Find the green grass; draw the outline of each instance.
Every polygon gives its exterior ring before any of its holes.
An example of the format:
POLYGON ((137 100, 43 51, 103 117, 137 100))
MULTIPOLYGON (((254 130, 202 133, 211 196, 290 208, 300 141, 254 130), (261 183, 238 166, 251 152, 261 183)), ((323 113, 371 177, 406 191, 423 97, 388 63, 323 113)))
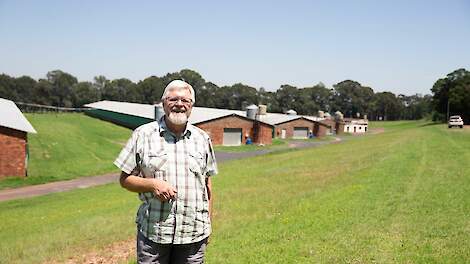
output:
POLYGON ((93 176, 117 171, 112 162, 116 157, 131 134, 131 130, 127 129, 80 114, 26 114, 26 116, 38 133, 34 134, 28 134, 28 140, 30 156, 29 160, 28 177, 24 178, 8 178, 0 181, 0 189, 5 188, 44 183, 53 181, 64 180, 85 176, 93 176))
MULTIPOLYGON (((342 143, 283 153, 274 153, 245 160, 236 160, 219 165, 220 174, 214 178, 215 201, 214 231, 207 254, 207 263, 467 263, 470 258, 470 165, 470 134, 468 130, 449 130, 443 125, 427 125, 423 122, 382 123, 385 133, 353 138, 342 143)), ((40 263, 50 259, 61 260, 93 250, 104 250, 112 242, 134 237, 133 219, 138 202, 136 196, 121 189, 115 184, 36 198, 0 203, 0 258, 7 263, 40 263)))
POLYGON ((52 257, 57 260, 64 260, 71 256, 79 256, 97 248, 106 246, 115 241, 128 239, 134 232, 134 211, 139 203, 135 195, 122 189, 115 183, 104 186, 48 195, 32 199, 19 200, 0 203, 0 218, 2 222, 0 226, 0 263, 44 263, 52 257))
POLYGON ((335 137, 331 136, 325 136, 325 137, 309 139, 283 139, 275 138, 272 140, 272 144, 268 145, 262 145, 262 146, 254 144, 250 145, 230 146, 221 146, 223 145, 214 146, 214 150, 224 152, 248 152, 262 150, 275 150, 275 151, 288 149, 289 142, 309 142, 311 143, 316 142, 333 141, 335 137))
POLYGON ((229 152, 246 152, 262 150, 271 149, 276 149, 280 148, 287 147, 286 142, 286 140, 282 140, 280 139, 274 138, 271 145, 261 145, 261 146, 256 144, 235 146, 224 146, 220 145, 214 146, 214 150, 216 151, 229 152))

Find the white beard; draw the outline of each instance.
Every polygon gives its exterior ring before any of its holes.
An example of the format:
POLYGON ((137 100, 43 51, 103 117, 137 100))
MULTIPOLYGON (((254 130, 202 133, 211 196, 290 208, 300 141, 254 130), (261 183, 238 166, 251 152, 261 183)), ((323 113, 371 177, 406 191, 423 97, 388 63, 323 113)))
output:
POLYGON ((170 112, 168 118, 170 122, 176 125, 183 125, 187 123, 188 119, 187 114, 183 112, 179 113, 175 112, 170 112))

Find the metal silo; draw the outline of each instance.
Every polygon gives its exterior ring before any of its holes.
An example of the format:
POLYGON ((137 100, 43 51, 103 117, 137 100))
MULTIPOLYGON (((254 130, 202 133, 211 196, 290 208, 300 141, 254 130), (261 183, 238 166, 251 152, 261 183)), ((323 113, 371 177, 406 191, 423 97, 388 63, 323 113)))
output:
POLYGON ((255 105, 253 104, 249 106, 246 109, 246 117, 250 119, 256 119, 256 116, 258 112, 258 107, 255 105))

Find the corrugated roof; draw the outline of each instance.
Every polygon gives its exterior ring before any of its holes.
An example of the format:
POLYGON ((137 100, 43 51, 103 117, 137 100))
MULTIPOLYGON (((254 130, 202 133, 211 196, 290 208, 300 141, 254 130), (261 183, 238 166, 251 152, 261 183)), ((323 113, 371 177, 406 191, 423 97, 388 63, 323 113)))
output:
POLYGON ((101 101, 84 105, 86 107, 104 110, 120 113, 136 116, 153 119, 155 115, 154 111, 154 105, 134 103, 123 102, 113 101, 108 101, 104 100, 106 101, 101 101))
POLYGON ((0 126, 31 133, 37 133, 36 131, 23 114, 13 101, 1 98, 0 99, 0 126))
MULTIPOLYGON (((86 107, 110 111, 148 118, 154 118, 154 105, 133 103, 110 101, 102 101, 83 105, 86 107)), ((191 124, 195 124, 226 116, 228 115, 235 114, 246 118, 246 111, 203 107, 193 107, 189 121, 191 124)), ((265 115, 260 115, 259 120, 268 124, 273 125, 297 119, 303 117, 313 121, 321 120, 321 118, 310 116, 290 115, 275 113, 268 113, 265 115)))

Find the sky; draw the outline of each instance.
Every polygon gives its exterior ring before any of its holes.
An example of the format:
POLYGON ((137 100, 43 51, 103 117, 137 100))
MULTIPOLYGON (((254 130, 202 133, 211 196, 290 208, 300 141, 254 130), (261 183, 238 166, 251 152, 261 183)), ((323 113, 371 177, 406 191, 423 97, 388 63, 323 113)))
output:
POLYGON ((0 0, 0 72, 16 77, 27 75, 36 79, 45 78, 48 71, 59 69, 75 76, 80 81, 92 81, 94 76, 103 75, 109 79, 128 78, 136 82, 152 75, 159 76, 185 69, 195 70, 206 80, 221 86, 240 83, 274 92, 285 83, 301 88, 311 86, 321 82, 328 87, 349 78, 371 88, 376 92, 390 91, 396 94, 431 94, 430 89, 436 80, 459 68, 470 70, 470 0, 424 1, 294 1, 85 1, 21 1, 0 0))

